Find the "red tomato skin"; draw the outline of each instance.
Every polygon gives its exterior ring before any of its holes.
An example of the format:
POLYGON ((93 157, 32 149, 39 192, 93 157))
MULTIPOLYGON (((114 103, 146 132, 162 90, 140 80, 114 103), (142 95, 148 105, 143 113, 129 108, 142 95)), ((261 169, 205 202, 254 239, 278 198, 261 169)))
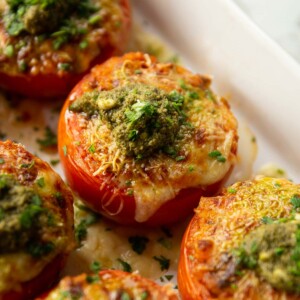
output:
POLYGON ((59 277, 61 270, 65 264, 66 259, 66 255, 60 254, 52 261, 46 266, 38 276, 27 282, 21 284, 20 290, 16 291, 11 291, 4 293, 0 294, 0 300, 27 300, 32 299, 46 289, 50 288, 56 281, 59 277))
MULTIPOLYGON (((118 223, 126 225, 132 225, 143 224, 143 226, 155 227, 175 223, 188 217, 198 205, 202 196, 212 196, 218 193, 232 172, 233 165, 229 170, 225 176, 219 181, 203 189, 199 188, 192 188, 182 189, 175 198, 166 202, 146 221, 141 223, 135 220, 135 210, 136 206, 134 197, 126 194, 118 189, 113 185, 106 184, 104 188, 100 192, 100 187, 103 182, 99 177, 95 177, 88 171, 88 167, 82 168, 76 161, 77 151, 70 132, 69 128, 77 124, 68 124, 68 109, 71 99, 81 94, 87 84, 92 86, 95 82, 93 71, 96 72, 96 67, 88 74, 73 88, 62 109, 60 116, 58 127, 58 147, 62 165, 67 181, 72 189, 88 207, 110 219, 118 223), (112 202, 109 199, 117 193, 112 202), (120 211, 120 205, 122 205, 122 209, 120 211)), ((109 76, 116 64, 120 64, 120 57, 115 57, 104 63, 105 69, 100 70, 103 77, 109 76)), ((84 162, 84 158, 80 157, 81 163, 84 162)), ((133 57, 137 54, 131 54, 133 57)))
POLYGON ((203 286, 198 283, 197 279, 192 278, 193 275, 190 269, 188 258, 189 256, 189 252, 186 246, 191 232, 196 224, 197 222, 194 216, 190 222, 186 230, 181 243, 180 255, 179 259, 177 276, 178 282, 178 287, 180 295, 182 300, 194 300, 211 299, 209 298, 202 298, 199 291, 203 290, 203 286))
MULTIPOLYGON (((66 102, 61 112, 59 123, 58 146, 62 165, 67 181, 70 186, 91 209, 104 215, 108 218, 122 224, 129 225, 142 224, 135 221, 135 201, 133 196, 129 196, 112 185, 106 184, 101 192, 99 188, 102 183, 101 178, 92 176, 86 169, 81 168, 74 158, 76 157, 76 148, 68 131, 66 125, 67 121, 66 112, 69 106, 69 101, 66 102), (119 195, 110 204, 106 204, 115 192, 119 195), (120 206, 123 201, 123 209, 119 211, 120 206)), ((153 227, 174 223, 189 216, 193 210, 198 204, 201 196, 212 196, 218 192, 230 174, 232 168, 222 180, 208 187, 204 190, 197 188, 189 188, 181 190, 175 198, 163 204, 143 225, 153 227)), ((80 83, 72 90, 80 89, 80 83)))
POLYGON ((14 75, 8 74, 0 71, 0 87, 12 93, 28 97, 39 98, 50 98, 66 96, 71 90, 89 71, 92 67, 103 62, 112 56, 117 55, 122 53, 129 37, 131 25, 131 12, 130 5, 128 0, 120 0, 120 4, 123 9, 124 15, 123 24, 124 28, 123 33, 118 44, 117 48, 109 45, 102 49, 98 57, 94 58, 89 67, 85 72, 79 74, 73 73, 67 73, 60 76, 54 72, 50 74, 40 74, 36 75, 19 73, 14 75))

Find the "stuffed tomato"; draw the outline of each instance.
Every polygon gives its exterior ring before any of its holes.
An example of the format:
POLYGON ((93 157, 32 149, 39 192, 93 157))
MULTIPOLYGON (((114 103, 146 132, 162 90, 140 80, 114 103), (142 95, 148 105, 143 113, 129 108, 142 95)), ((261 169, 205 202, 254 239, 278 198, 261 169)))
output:
POLYGON ((201 195, 211 195, 217 192, 229 174, 236 160, 237 142, 237 123, 226 101, 213 93, 210 89, 210 80, 206 77, 194 74, 180 66, 169 63, 158 63, 154 58, 142 53, 130 53, 120 57, 112 58, 103 64, 95 67, 73 90, 66 101, 60 117, 58 135, 60 156, 68 182, 89 207, 120 223, 128 224, 141 223, 149 225, 159 225, 174 222, 187 216, 197 205, 201 195))
POLYGON ((73 198, 72 193, 50 166, 28 152, 21 145, 8 142, 0 142, 0 300, 28 300, 50 287, 57 278, 63 266, 67 256, 74 247, 73 216, 73 198))
POLYGON ((111 299, 129 299, 152 300, 158 299, 163 300, 177 300, 178 298, 177 293, 168 286, 161 286, 151 281, 136 274, 123 272, 118 270, 105 270, 91 274, 82 274, 75 277, 66 277, 61 280, 57 287, 56 287, 46 295, 40 297, 36 300, 54 300, 67 299, 88 300, 111 299))
POLYGON ((47 0, 29 1, 1 1, 0 10, 1 15, 0 28, 0 47, 1 51, 0 60, 0 87, 26 96, 41 97, 66 96, 73 87, 92 66, 105 60, 109 57, 124 50, 129 36, 130 26, 130 12, 128 0, 71 0, 65 1, 59 0, 45 1, 47 0))
POLYGON ((187 229, 182 244, 178 272, 178 282, 179 290, 183 300, 220 299, 267 299, 299 299, 300 285, 300 224, 299 220, 300 204, 300 186, 285 179, 279 179, 263 177, 258 177, 253 180, 236 183, 219 196, 210 198, 202 198, 194 216, 187 229))

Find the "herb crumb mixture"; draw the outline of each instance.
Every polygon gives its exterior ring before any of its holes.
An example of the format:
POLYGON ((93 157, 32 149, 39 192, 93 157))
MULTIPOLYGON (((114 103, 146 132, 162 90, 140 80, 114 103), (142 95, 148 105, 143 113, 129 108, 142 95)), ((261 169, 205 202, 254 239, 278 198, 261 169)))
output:
POLYGON ((263 177, 258 177, 253 180, 236 183, 221 196, 201 201, 197 211, 197 221, 198 233, 192 237, 188 243, 190 265, 194 265, 196 272, 202 272, 203 284, 209 286, 215 294, 219 295, 219 299, 226 295, 233 293, 240 299, 248 299, 245 295, 251 294, 254 299, 256 294, 265 295, 265 299, 271 299, 271 295, 277 294, 279 298, 284 298, 289 293, 298 295, 300 291, 300 225, 299 221, 300 205, 300 186, 292 183, 288 180, 263 177), (209 249, 200 249, 196 246, 208 240, 212 241, 209 249), (211 270, 210 275, 206 277, 205 267, 211 270), (206 261, 202 261, 205 255, 206 261))
POLYGON ((68 254, 73 246, 72 227, 73 221, 72 196, 61 180, 51 169, 50 167, 26 151, 19 145, 3 141, 0 145, 0 157, 4 159, 4 163, 0 165, 0 294, 4 291, 15 288, 19 282, 32 279, 55 257, 62 253, 68 254), (22 263, 17 265, 14 256, 22 258, 22 263))
POLYGON ((97 57, 108 44, 114 45, 118 49, 117 40, 122 29, 120 25, 124 19, 118 1, 104 0, 5 0, 0 7, 1 18, 0 33, 3 39, 0 56, 0 66, 2 70, 11 74, 18 73, 29 73, 33 75, 59 73, 80 73, 86 70, 93 59, 97 57))

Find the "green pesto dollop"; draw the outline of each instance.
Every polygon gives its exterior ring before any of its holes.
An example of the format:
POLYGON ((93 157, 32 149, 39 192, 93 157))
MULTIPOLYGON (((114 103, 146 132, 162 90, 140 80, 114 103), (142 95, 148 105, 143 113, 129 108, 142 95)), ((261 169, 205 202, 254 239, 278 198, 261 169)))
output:
POLYGON ((92 13, 96 11, 96 8, 91 5, 89 0, 11 0, 6 0, 7 5, 7 9, 4 13, 4 22, 7 32, 14 37, 23 33, 34 35, 40 35, 53 33, 56 38, 62 36, 66 38, 71 35, 77 34, 75 25, 70 21, 72 16, 75 15, 88 17, 92 13))
POLYGON ((236 252, 236 256, 238 259, 238 265, 241 267, 255 270, 258 274, 275 288, 281 290, 292 292, 300 292, 300 223, 295 221, 284 223, 275 223, 263 225, 253 231, 246 236, 241 247, 236 252))
POLYGON ((46 228, 49 224, 49 216, 51 219, 51 214, 42 205, 42 201, 38 194, 31 188, 20 184, 11 175, 1 174, 0 177, 0 254, 13 253, 24 250, 35 258, 48 253, 53 250, 54 245, 51 243, 46 243, 42 241, 41 233, 41 228, 46 228))
POLYGON ((140 158, 144 158, 149 156, 155 152, 161 150, 166 153, 171 154, 177 152, 172 148, 180 131, 182 137, 191 129, 184 125, 185 117, 183 109, 184 97, 176 91, 169 93, 156 87, 140 84, 132 84, 106 91, 99 92, 95 91, 89 93, 85 93, 82 97, 74 101, 71 105, 69 109, 74 112, 84 112, 90 117, 94 115, 99 115, 109 126, 115 139, 125 155, 140 158))

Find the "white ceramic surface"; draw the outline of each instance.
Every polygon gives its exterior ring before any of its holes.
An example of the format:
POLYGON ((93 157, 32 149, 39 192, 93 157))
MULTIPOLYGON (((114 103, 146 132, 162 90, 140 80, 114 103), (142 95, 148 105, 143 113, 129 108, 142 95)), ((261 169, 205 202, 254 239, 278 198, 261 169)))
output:
POLYGON ((255 165, 256 170, 266 163, 275 163, 286 170, 293 180, 300 182, 300 156, 299 152, 300 138, 300 99, 300 66, 279 46, 243 14, 232 0, 194 0, 176 1, 176 6, 173 0, 132 0, 134 7, 155 32, 166 41, 183 57, 183 61, 195 71, 214 75, 214 85, 219 93, 229 97, 231 103, 240 120, 245 119, 256 136, 258 143, 258 158, 255 165))

